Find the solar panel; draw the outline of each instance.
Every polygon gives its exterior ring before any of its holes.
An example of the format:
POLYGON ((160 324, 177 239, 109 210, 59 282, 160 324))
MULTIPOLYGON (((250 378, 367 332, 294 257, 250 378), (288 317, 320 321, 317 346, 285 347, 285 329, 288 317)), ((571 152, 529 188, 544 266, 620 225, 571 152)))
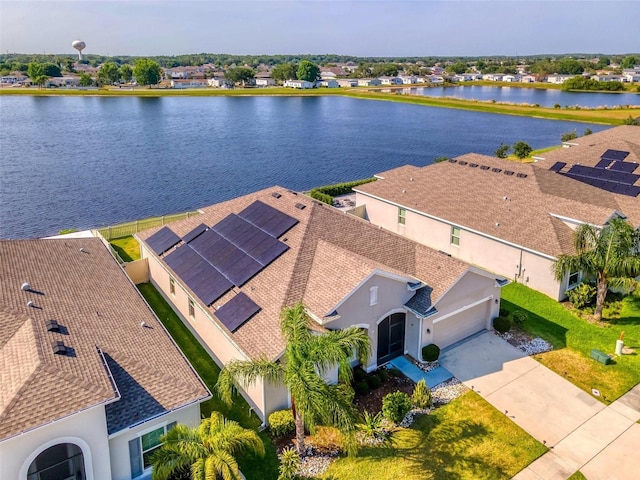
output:
POLYGON ((612 149, 609 149, 605 151, 605 152, 601 157, 601 159, 606 160, 617 161, 621 161, 629 155, 629 152, 625 151, 621 151, 612 149))
POLYGON ((640 195, 640 186, 628 186, 624 194, 630 196, 636 197, 640 195))
POLYGON ((596 164, 594 168, 600 169, 604 169, 607 168, 611 164, 611 160, 606 159, 602 159, 604 160, 601 160, 596 164))
POLYGON ((181 277, 187 273, 191 267, 192 267, 198 262, 198 255, 189 245, 183 245, 164 258, 164 259, 168 266, 173 269, 175 273, 181 277))
POLYGON ((241 292, 226 303, 216 311, 216 317, 232 332, 234 332, 254 315, 260 311, 260 307, 248 297, 245 293, 241 292))
POLYGON ((189 243, 197 237, 208 229, 208 226, 203 223, 202 223, 186 234, 182 239, 185 243, 189 243))
POLYGON ((617 183, 621 183, 629 185, 633 185, 640 177, 640 175, 616 171, 609 169, 600 169, 579 165, 573 165, 568 173, 575 176, 611 181, 617 183))
POLYGON ((638 164, 630 162, 627 162, 615 161, 611 163, 610 170, 618 171, 627 173, 631 173, 635 171, 635 170, 638 166, 638 164))
POLYGON ((182 240, 174 232, 167 227, 164 227, 147 239, 146 243, 159 255, 163 254, 165 252, 180 242, 182 240))
POLYGON ((564 162, 556 162, 548 169, 552 171, 553 172, 558 172, 564 168, 567 164, 564 162))
POLYGON ((298 220, 260 201, 256 201, 250 205, 237 215, 273 236, 277 238, 283 234, 298 223, 298 220))

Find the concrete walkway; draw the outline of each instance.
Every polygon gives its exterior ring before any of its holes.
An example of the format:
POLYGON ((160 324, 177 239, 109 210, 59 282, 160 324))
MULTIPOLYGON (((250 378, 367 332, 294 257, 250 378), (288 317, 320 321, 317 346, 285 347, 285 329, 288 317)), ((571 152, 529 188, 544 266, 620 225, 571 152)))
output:
POLYGON ((401 371, 406 376, 411 379, 414 383, 418 383, 423 378, 430 389, 454 377, 453 375, 443 367, 438 367, 428 372, 423 371, 412 362, 403 356, 390 360, 389 364, 401 371))
POLYGON ((488 332, 443 352, 439 361, 443 366, 535 438, 551 449, 513 478, 519 480, 564 480, 579 470, 590 480, 636 479, 640 470, 640 425, 635 423, 640 417, 640 384, 608 407, 490 332, 488 332))

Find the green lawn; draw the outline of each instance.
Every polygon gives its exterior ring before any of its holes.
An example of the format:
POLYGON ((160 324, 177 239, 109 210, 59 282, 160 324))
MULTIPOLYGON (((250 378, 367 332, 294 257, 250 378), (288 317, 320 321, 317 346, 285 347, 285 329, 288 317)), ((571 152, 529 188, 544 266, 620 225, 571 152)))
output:
POLYGON ((341 458, 332 464, 324 478, 339 480, 423 480, 506 479, 510 478, 548 450, 474 392, 468 392, 458 399, 428 415, 420 416, 410 429, 402 429, 394 434, 394 443, 389 447, 363 448, 357 458, 341 458))
MULTIPOLYGON (((640 298, 636 296, 628 296, 622 302, 618 316, 605 322, 604 326, 591 323, 566 309, 563 305, 538 292, 519 284, 513 283, 502 289, 502 307, 510 311, 523 310, 529 315, 523 329, 552 343, 554 347, 553 351, 535 356, 536 359, 590 394, 592 388, 598 389, 602 395, 599 399, 607 404, 618 398, 640 382, 640 357, 637 353, 640 348, 640 298), (615 357, 613 363, 607 366, 601 364, 590 358, 591 349, 597 349, 609 354, 614 353, 617 339, 623 330, 625 334, 625 344, 637 350, 634 354, 615 357)), ((605 309, 605 319, 609 310, 605 309)))
MULTIPOLYGON (((213 388, 217 380, 220 369, 217 365, 151 283, 138 285, 139 290, 207 386, 213 393, 213 388)), ((267 454, 265 458, 255 458, 241 459, 239 463, 242 471, 246 476, 248 480, 273 480, 277 478, 279 461, 276 455, 275 448, 270 437, 263 431, 260 435, 264 443, 267 454)), ((246 428, 257 429, 261 422, 256 416, 249 413, 249 407, 242 397, 237 396, 230 407, 221 402, 214 392, 214 397, 201 405, 201 414, 208 417, 213 410, 221 412, 228 418, 236 421, 246 428)))
POLYGON ((120 258, 126 262, 134 261, 140 259, 140 249, 138 241, 132 236, 127 236, 125 237, 117 238, 110 241, 111 244, 118 254, 119 254, 120 258))
POLYGON ((579 471, 577 472, 576 472, 567 480, 587 480, 585 476, 579 471))

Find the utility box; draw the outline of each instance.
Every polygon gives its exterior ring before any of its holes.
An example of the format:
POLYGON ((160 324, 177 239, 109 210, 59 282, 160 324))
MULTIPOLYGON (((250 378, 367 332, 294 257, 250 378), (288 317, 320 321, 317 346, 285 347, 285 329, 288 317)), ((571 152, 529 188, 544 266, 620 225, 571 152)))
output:
POLYGON ((591 358, 603 364, 608 365, 611 361, 610 357, 606 354, 596 349, 592 349, 590 354, 591 358))

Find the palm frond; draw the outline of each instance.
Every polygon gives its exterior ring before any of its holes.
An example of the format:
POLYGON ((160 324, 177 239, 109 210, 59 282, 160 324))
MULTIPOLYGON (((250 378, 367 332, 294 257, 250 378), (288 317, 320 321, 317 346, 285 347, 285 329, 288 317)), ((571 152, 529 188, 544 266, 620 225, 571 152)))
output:
POLYGON ((314 363, 321 374, 325 374, 337 365, 341 367, 341 380, 346 381, 351 380, 351 369, 347 368, 350 360, 355 355, 367 360, 371 353, 371 345, 370 340, 366 331, 355 327, 350 327, 345 329, 332 331, 314 336, 308 341, 308 361, 314 363))
POLYGON ((284 376, 284 368, 279 364, 263 357, 257 360, 248 361, 232 360, 221 370, 215 388, 216 392, 225 403, 230 404, 232 400, 233 387, 237 385, 245 388, 255 383, 259 379, 263 379, 270 383, 277 384, 281 382, 284 376))

